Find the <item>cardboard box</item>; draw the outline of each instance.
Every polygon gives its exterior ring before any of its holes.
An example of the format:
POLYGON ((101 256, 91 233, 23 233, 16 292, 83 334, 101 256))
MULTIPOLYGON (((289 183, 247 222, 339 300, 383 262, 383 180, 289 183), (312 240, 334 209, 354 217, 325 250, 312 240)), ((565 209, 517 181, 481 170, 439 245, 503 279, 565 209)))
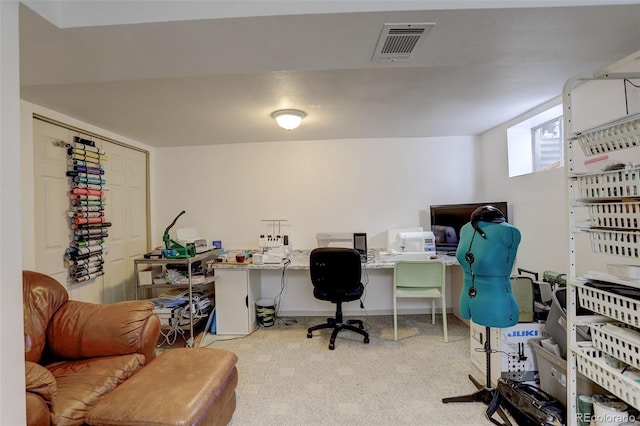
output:
POLYGON ((154 278, 162 274, 162 266, 153 266, 147 268, 143 270, 139 270, 138 273, 139 285, 150 285, 154 283, 154 278))
MULTIPOLYGON (((525 382, 534 382, 538 373, 535 354, 532 347, 532 339, 542 337, 544 333, 544 324, 532 322, 530 323, 519 323, 512 327, 502 329, 498 328, 490 328, 490 334, 492 351, 490 358, 491 382, 496 387, 498 378, 502 377, 525 382)), ((486 355, 484 348, 486 337, 486 327, 470 321, 470 346, 472 363, 486 376, 486 355)))

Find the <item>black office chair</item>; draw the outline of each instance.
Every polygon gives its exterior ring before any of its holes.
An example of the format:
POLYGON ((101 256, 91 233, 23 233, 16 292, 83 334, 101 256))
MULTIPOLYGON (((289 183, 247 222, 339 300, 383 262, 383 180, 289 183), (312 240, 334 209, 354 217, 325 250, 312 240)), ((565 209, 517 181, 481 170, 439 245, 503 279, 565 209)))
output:
POLYGON ((329 346, 330 351, 335 348, 335 340, 339 331, 346 329, 364 335, 364 343, 369 343, 369 334, 364 329, 364 323, 360 320, 343 320, 342 309, 342 303, 361 299, 364 289, 361 279, 361 257, 357 250, 345 248, 315 248, 310 255, 310 270, 311 280, 314 286, 314 297, 318 299, 336 303, 336 318, 328 318, 326 323, 313 326, 308 329, 307 337, 312 338, 313 331, 326 328, 333 328, 329 346))

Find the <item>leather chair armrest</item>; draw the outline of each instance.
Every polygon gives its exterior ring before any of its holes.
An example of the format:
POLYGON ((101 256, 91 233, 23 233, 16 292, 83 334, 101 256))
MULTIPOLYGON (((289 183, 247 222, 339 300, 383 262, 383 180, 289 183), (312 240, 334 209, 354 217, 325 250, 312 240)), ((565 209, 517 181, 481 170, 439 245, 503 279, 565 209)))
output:
POLYGON ((55 399, 57 391, 57 381, 49 370, 39 364, 33 362, 25 361, 25 373, 26 391, 29 393, 36 394, 50 407, 53 403, 55 399))
POLYGON ((153 314, 154 304, 149 301, 128 301, 111 304, 95 304, 69 300, 55 313, 47 331, 47 345, 50 352, 55 358, 75 359, 136 353, 144 354, 148 363, 155 356, 154 349, 158 339, 160 326, 157 316, 153 314))
POLYGON ((45 402, 40 396, 30 392, 26 392, 26 426, 50 426, 51 422, 49 408, 45 402))
POLYGON ((137 353, 142 353, 145 357, 145 363, 149 363, 156 358, 156 347, 158 343, 161 327, 160 319, 157 315, 153 314, 145 321, 138 347, 137 353))
POLYGON ((26 404, 26 414, 27 426, 50 426, 50 411, 56 397, 57 389, 57 384, 56 380, 50 371, 39 364, 25 360, 26 404))

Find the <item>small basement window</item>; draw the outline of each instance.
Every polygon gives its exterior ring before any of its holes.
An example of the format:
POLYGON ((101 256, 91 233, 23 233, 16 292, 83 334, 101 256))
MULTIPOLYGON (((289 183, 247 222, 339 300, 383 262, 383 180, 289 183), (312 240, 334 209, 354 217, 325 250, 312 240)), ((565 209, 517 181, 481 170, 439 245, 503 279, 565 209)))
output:
POLYGON ((509 172, 510 177, 546 170, 563 167, 564 163, 563 152, 563 128, 562 105, 558 105, 552 108, 519 123, 507 129, 509 172))
POLYGON ((563 155, 562 136, 562 115, 531 129, 531 133, 533 157, 533 162, 532 167, 534 172, 537 171, 560 167, 562 164, 563 155))

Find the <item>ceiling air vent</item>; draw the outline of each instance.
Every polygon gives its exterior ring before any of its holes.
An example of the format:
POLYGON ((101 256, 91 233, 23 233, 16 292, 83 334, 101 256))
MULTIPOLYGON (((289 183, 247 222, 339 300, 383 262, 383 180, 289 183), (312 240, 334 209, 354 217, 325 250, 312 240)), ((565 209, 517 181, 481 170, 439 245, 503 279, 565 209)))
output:
POLYGON ((384 24, 382 31, 378 40, 372 60, 376 62, 383 62, 404 60, 408 60, 418 44, 426 37, 435 24, 433 23, 401 23, 399 24, 384 24))

